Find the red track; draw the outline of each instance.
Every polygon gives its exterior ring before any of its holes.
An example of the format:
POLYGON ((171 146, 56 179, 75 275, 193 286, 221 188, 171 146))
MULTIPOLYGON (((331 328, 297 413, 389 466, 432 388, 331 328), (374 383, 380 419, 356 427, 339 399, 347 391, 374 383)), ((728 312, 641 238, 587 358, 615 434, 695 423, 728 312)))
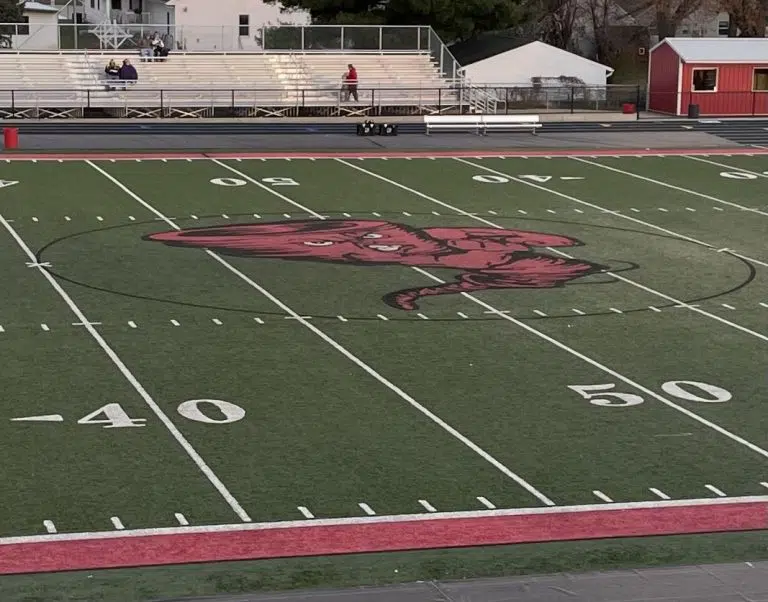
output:
POLYGON ((543 511, 511 514, 506 511, 459 513, 445 517, 379 517, 313 522, 252 524, 218 527, 116 532, 97 534, 40 536, 32 541, 0 540, 0 574, 5 574, 187 563, 357 553, 604 538, 768 529, 768 501, 719 502, 700 501, 687 504, 682 502, 619 505, 587 510, 547 508, 543 511))
POLYGON ((61 153, 0 153, 0 159, 17 161, 48 160, 105 160, 198 159, 215 158, 219 159, 304 158, 375 158, 436 157, 440 158, 461 157, 543 157, 642 155, 739 155, 743 154, 760 155, 768 154, 768 149, 761 149, 740 147, 731 149, 712 148, 684 149, 607 149, 524 150, 430 151, 432 150, 400 151, 351 152, 214 152, 210 153, 190 152, 105 152, 61 153))

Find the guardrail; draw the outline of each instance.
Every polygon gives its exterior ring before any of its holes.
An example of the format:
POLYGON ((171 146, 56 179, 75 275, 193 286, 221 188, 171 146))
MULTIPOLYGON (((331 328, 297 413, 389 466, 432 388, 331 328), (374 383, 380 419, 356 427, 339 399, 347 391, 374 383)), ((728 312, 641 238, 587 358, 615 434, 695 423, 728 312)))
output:
POLYGON ((635 112, 639 115, 640 86, 543 88, 499 87, 489 89, 456 85, 440 87, 358 87, 358 100, 347 99, 340 87, 221 88, 179 87, 156 88, 110 80, 108 85, 118 87, 114 92, 105 88, 87 89, 59 88, 33 89, 0 89, 0 117, 8 118, 105 116, 110 108, 132 109, 126 113, 112 116, 177 116, 182 117, 207 116, 288 116, 385 115, 461 113, 511 114, 528 111, 555 113, 635 112), (478 89, 495 98, 493 106, 485 102, 481 108, 471 103, 478 89), (486 110, 491 106, 495 107, 495 111, 486 110))

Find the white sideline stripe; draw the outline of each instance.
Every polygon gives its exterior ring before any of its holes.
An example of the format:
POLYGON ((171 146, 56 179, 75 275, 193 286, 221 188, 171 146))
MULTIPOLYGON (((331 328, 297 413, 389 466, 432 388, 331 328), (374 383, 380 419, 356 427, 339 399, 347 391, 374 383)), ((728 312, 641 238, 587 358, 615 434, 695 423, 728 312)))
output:
POLYGON ((183 514, 179 513, 175 513, 175 517, 178 523, 182 526, 188 526, 189 524, 188 520, 186 518, 183 514))
POLYGON ((115 529, 120 530, 124 530, 125 528, 123 524, 119 518, 115 516, 110 519, 115 529))
POLYGON ((725 496, 728 495, 718 488, 710 484, 706 484, 705 487, 720 497, 727 497, 725 496))
POLYGON ((604 502, 613 503, 613 500, 608 496, 604 493, 598 490, 593 490, 592 493, 598 498, 604 501, 604 502))
POLYGON ((581 158, 575 157, 571 157, 573 160, 588 164, 645 181, 712 201, 725 205, 756 213, 761 215, 768 216, 768 213, 732 202, 723 200, 706 194, 672 184, 637 174, 598 163, 581 158))
POLYGON ((371 516, 372 516, 376 515, 375 511, 366 503, 359 503, 358 505, 363 511, 366 515, 371 516))
POLYGON ((486 498, 482 496, 478 496, 476 499, 482 504, 491 510, 496 509, 496 506, 486 498))
POLYGON ((649 309, 655 312, 660 312, 662 311, 658 308, 653 306, 648 306, 649 309))
POLYGON ((52 520, 45 520, 44 519, 43 524, 46 530, 49 534, 56 534, 57 530, 52 520))
MULTIPOLYGON (((500 171, 459 158, 454 158, 454 160, 491 173, 509 178, 514 181, 549 193, 579 204, 640 224, 684 240, 692 242, 708 248, 715 249, 715 246, 697 239, 639 219, 577 198, 559 191, 539 185, 529 181, 520 179, 500 171)), ((764 267, 768 267, 768 263, 728 250, 730 254, 753 262, 764 267)), ((595 164, 606 169, 611 169, 606 166, 595 164)))
MULTIPOLYGON (((762 456, 768 458, 768 451, 714 423, 690 410, 668 399, 628 377, 589 357, 531 326, 497 310, 485 302, 467 293, 460 293, 466 298, 490 310, 497 312, 500 317, 513 323, 537 337, 542 339, 591 365, 600 370, 630 385, 679 412, 757 453, 762 456)), ((368 170, 355 166, 340 159, 334 159, 349 166, 425 199, 431 201, 496 228, 501 228, 494 223, 479 217, 471 216, 465 211, 368 170)), ((438 282, 445 282, 420 268, 413 268, 417 271, 438 282)), ((497 172, 498 174, 523 183, 528 183, 503 173, 497 172)), ((469 162, 464 162, 489 171, 495 171, 469 162)), ((549 192, 545 187, 533 186, 549 192)))
POLYGON ((547 317, 547 314, 542 311, 536 309, 532 311, 534 312, 533 313, 542 317, 547 317))
POLYGON ((348 320, 348 319, 341 315, 338 315, 337 317, 340 321, 345 322, 349 321, 348 320))
POLYGON ((436 508, 432 505, 426 500, 422 499, 418 500, 419 504, 423 506, 427 511, 432 513, 437 512, 436 508))
MULTIPOLYGON (((762 340, 768 342, 768 335, 763 334, 684 302, 674 297, 613 272, 606 271, 605 274, 639 289, 687 308, 687 309, 762 340)), ((457 158, 453 160, 508 178, 519 183, 577 202, 585 202, 570 196, 559 192, 487 167, 457 158)), ((555 248, 547 247, 549 251, 564 257, 572 258, 573 257, 555 248)), ((475 216, 470 216, 495 228, 502 228, 499 225, 475 216)), ((633 221, 641 221, 606 209, 606 212, 628 218, 633 221)), ((695 241, 709 248, 715 248, 710 244, 695 241)), ((443 205, 448 205, 436 199, 431 200, 443 205)), ((454 207, 453 210, 462 211, 454 207)), ((768 262, 761 265, 768 266, 768 262)), ((602 210, 603 207, 595 206, 602 210)), ((420 195, 417 191, 412 191, 420 195)), ((423 198, 428 198, 426 194, 423 198)))
MULTIPOLYGON (((292 318, 296 320, 370 376, 389 389, 410 405, 496 468, 528 491, 543 503, 549 505, 554 505, 553 501, 486 451, 411 396, 309 321, 298 314, 289 306, 217 254, 207 249, 205 253, 277 306, 292 318)), ((179 226, 108 173, 91 162, 86 161, 142 206, 162 219, 175 230, 182 230, 179 226)), ((248 175, 214 159, 216 163, 274 195, 320 219, 326 219, 319 214, 306 208, 248 175)), ((43 270, 47 277, 53 278, 43 270)))
POLYGON ((526 508, 426 513, 395 515, 382 515, 367 517, 348 517, 342 518, 267 522, 263 523, 242 523, 199 526, 151 528, 128 530, 119 532, 105 531, 74 533, 63 533, 52 535, 19 536, 0 538, 0 545, 13 545, 23 543, 38 543, 68 541, 96 540, 165 535, 258 531, 276 529, 367 524, 378 524, 433 520, 443 520, 551 514, 565 514, 587 512, 613 513, 628 510, 645 509, 656 510, 665 508, 710 506, 751 503, 768 504, 768 495, 718 498, 699 498, 684 500, 654 501, 615 503, 610 506, 603 504, 590 504, 575 506, 553 506, 526 508))
MULTIPOLYGON (((206 250, 208 254, 291 316, 297 319, 307 328, 378 381, 469 448, 546 505, 556 505, 553 501, 482 448, 408 394, 321 330, 302 318, 292 309, 268 291, 213 252, 206 250)), ((212 159, 213 162, 239 176, 289 204, 321 220, 325 217, 244 173, 216 159, 212 159)), ((130 191, 130 196, 157 215, 163 215, 154 208, 130 191)), ((166 218, 167 222, 175 229, 180 230, 178 226, 166 218)), ((419 268, 412 268, 419 272, 424 273, 419 268)))
POLYGON ((586 315, 585 312, 582 311, 576 308, 572 308, 572 311, 578 315, 586 315))
POLYGON ((302 506, 298 506, 297 508, 302 515, 306 518, 308 519, 312 519, 315 517, 314 516, 307 507, 302 506))
POLYGON ((655 495, 664 500, 669 500, 672 498, 660 490, 656 488, 649 488, 649 492, 650 491, 655 495))
POLYGON ((766 488, 768 488, 768 482, 761 482, 760 485, 766 488))
POLYGON ((461 312, 457 312, 457 315, 464 319, 468 319, 468 317, 465 313, 461 312))

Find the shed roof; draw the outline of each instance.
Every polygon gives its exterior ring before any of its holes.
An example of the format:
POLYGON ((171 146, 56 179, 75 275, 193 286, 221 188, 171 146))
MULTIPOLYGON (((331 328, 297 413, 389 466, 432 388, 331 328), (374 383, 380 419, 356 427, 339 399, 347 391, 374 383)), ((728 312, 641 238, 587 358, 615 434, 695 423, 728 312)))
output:
POLYGON ((665 43, 669 45, 685 62, 740 63, 768 63, 768 39, 762 38, 667 38, 655 46, 652 50, 665 43))
POLYGON ((18 4, 23 4, 21 9, 25 12, 36 12, 57 13, 62 9, 57 8, 53 6, 44 4, 39 2, 31 1, 27 0, 26 2, 21 2, 18 4))
MULTIPOLYGON (((596 62, 576 54, 550 45, 540 41, 533 41, 533 42, 497 53, 491 56, 506 55, 510 57, 528 50, 537 50, 541 52, 545 52, 559 55, 564 59, 577 60, 592 64, 601 67, 611 74, 614 70, 610 67, 596 62)), ((482 60, 493 58, 490 56, 482 60)))

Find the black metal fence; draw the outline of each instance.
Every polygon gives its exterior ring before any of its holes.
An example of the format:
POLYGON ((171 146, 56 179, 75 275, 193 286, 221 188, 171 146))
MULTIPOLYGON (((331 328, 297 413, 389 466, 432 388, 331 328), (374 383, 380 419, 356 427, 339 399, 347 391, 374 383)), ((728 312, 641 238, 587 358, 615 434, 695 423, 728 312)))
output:
POLYGON ((323 107, 344 107, 343 113, 358 111, 368 114, 397 114, 396 107, 413 107, 409 114, 423 112, 511 114, 521 112, 534 112, 554 114, 598 113, 635 115, 637 119, 645 108, 645 91, 639 86, 600 86, 527 87, 522 86, 465 87, 459 85, 443 87, 358 87, 356 100, 339 87, 326 88, 310 87, 282 88, 144 88, 139 85, 120 86, 120 82, 110 81, 109 86, 119 88, 115 91, 65 88, 27 89, 0 89, 0 110, 26 109, 32 106, 96 110, 126 106, 150 108, 189 107, 215 107, 217 115, 238 114, 243 107, 262 106, 266 107, 285 106, 297 109, 293 114, 313 115, 312 110, 323 107))

